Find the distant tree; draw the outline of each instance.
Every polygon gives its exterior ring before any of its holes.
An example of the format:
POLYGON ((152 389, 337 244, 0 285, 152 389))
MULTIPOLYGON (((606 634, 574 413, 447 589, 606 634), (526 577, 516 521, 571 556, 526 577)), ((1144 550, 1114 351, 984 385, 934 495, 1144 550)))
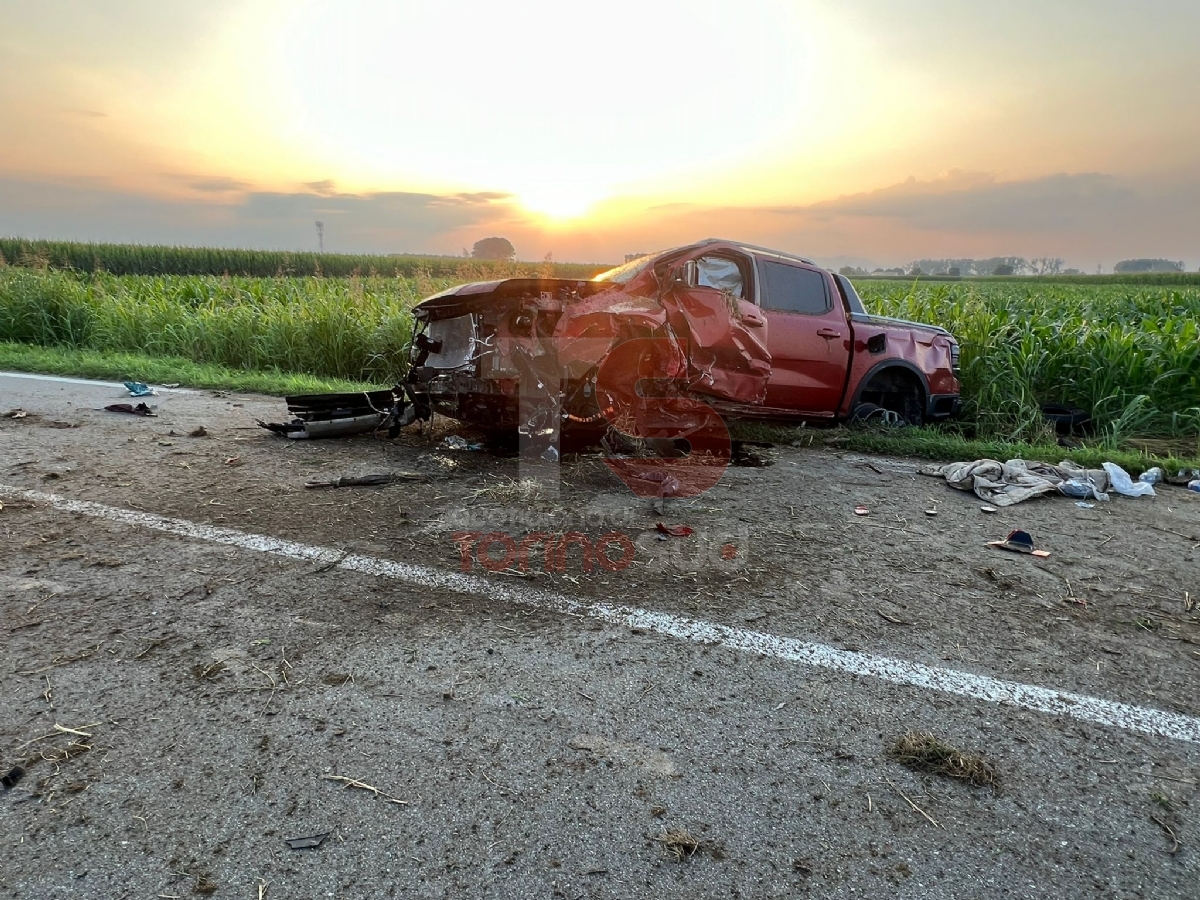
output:
POLYGON ((841 275, 848 277, 860 277, 867 276, 869 273, 863 268, 852 266, 843 266, 838 270, 841 275))
POLYGON ((1055 275, 1060 273, 1064 264, 1064 260, 1060 258, 1035 258, 1029 261, 1032 274, 1039 276, 1055 275))
POLYGON ((992 274, 996 276, 1012 276, 1015 272, 1015 267, 1010 264, 1000 264, 993 269, 992 274))
POLYGON ((956 266, 951 266, 948 270, 947 274, 952 277, 961 277, 961 271, 960 267, 956 266))
POLYGON ((1185 271, 1183 263, 1160 259, 1132 259, 1118 262, 1114 267, 1114 272, 1122 274, 1135 273, 1160 272, 1168 273, 1185 271))
POLYGON ((1075 268, 1068 268, 1063 270, 1062 274, 1068 276, 1075 276, 1084 274, 1079 269, 1075 268))
POLYGON ((918 277, 924 274, 923 270, 918 266, 914 266, 909 272, 908 274, 913 277, 918 277))
POLYGON ((475 242, 471 254, 472 258, 490 260, 500 260, 507 261, 515 259, 516 251, 509 240, 499 237, 489 237, 475 242))

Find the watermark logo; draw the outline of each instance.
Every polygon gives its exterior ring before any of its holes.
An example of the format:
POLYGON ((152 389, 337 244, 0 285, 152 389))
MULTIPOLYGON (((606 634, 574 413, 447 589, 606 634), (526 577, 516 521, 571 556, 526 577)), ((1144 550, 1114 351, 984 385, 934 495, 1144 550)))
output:
MULTIPOLYGON (((532 352, 527 341, 506 351, 518 372, 519 478, 537 483, 546 498, 557 498, 561 485, 560 450, 563 422, 577 422, 618 432, 643 451, 626 455, 605 453, 604 464, 639 498, 694 498, 718 484, 730 464, 732 445, 726 424, 712 407, 688 392, 701 375, 689 371, 687 345, 669 336, 639 337, 615 343, 609 338, 564 339, 534 336, 532 352), (598 411, 582 421, 569 410, 568 389, 574 395, 585 390, 598 411), (593 377, 567 381, 566 372, 590 371, 593 377)), ((746 566, 749 531, 699 535, 643 533, 635 540, 629 532, 638 526, 627 520, 608 527, 548 530, 536 525, 526 529, 471 523, 452 532, 462 572, 470 572, 477 565, 490 572, 563 573, 570 569, 587 573, 624 571, 641 555, 649 568, 686 572, 714 565, 729 570, 746 566)))
POLYGON ((709 534, 689 536, 686 541, 651 532, 636 538, 621 530, 608 530, 594 538, 582 531, 575 530, 559 533, 539 529, 528 531, 519 537, 505 530, 455 530, 450 536, 458 551, 460 570, 465 573, 472 572, 477 565, 490 572, 505 572, 561 574, 570 571, 586 573, 624 571, 639 557, 647 571, 685 573, 714 568, 731 573, 745 569, 749 559, 749 529, 744 526, 734 531, 719 530, 709 534))
POLYGON ((544 531, 529 532, 518 541, 500 530, 487 533, 464 531, 455 531, 451 537, 459 549, 461 570, 469 573, 475 560, 489 571, 496 572, 516 570, 525 573, 530 572, 530 554, 537 545, 541 544, 545 573, 562 573, 568 569, 568 554, 572 547, 580 548, 579 562, 583 572, 590 573, 597 567, 612 572, 624 570, 633 562, 636 552, 634 543, 625 533, 610 531, 593 541, 581 532, 573 531, 557 536, 544 531))

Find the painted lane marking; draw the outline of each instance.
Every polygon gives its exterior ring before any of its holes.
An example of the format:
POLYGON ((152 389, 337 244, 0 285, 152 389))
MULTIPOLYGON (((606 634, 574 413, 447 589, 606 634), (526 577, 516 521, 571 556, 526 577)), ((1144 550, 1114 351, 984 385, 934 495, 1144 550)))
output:
MULTIPOLYGON (((0 378, 10 378, 34 380, 38 381, 89 386, 118 388, 124 391, 124 385, 121 383, 28 373, 0 371, 0 378)), ((153 384, 149 386, 161 393, 194 394, 195 390, 180 388, 169 388, 153 384)))
POLYGON ((362 555, 345 555, 342 551, 228 528, 217 527, 2 485, 0 497, 20 498, 68 512, 201 541, 265 553, 294 560, 314 562, 360 573, 529 607, 590 617, 610 624, 636 628, 692 642, 713 645, 856 676, 865 676, 904 686, 916 687, 1158 736, 1200 744, 1200 718, 899 659, 871 654, 619 604, 575 600, 556 592, 496 583, 486 578, 362 555))

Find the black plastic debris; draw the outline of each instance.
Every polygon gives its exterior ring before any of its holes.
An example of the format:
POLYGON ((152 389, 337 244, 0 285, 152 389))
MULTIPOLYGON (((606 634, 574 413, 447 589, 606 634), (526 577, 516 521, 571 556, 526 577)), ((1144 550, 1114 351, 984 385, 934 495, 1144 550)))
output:
POLYGON ((305 488, 332 488, 350 486, 368 486, 385 485, 398 480, 414 480, 421 477, 415 473, 400 472, 398 473, 376 473, 358 476, 339 476, 331 478, 318 478, 310 479, 305 482, 305 488))
POLYGON ((1042 404, 1041 409, 1043 418, 1054 425, 1056 433, 1061 436, 1066 436, 1084 433, 1089 430, 1091 415, 1084 409, 1057 404, 1042 404))
POLYGON ((0 777, 0 783, 6 789, 13 789, 25 775, 26 771, 21 765, 15 765, 4 776, 0 777))
POLYGON ((1006 539, 988 542, 988 546, 1019 553, 1028 554, 1042 558, 1051 555, 1048 551, 1035 549, 1034 541, 1031 535, 1023 530, 1018 529, 1010 532, 1006 539))
POLYGON ((298 850, 303 849, 314 849, 320 847, 332 832, 329 831, 312 836, 284 839, 290 849, 298 850))
POLYGON ((129 414, 146 417, 156 417, 157 414, 148 406, 143 402, 135 405, 124 403, 110 404, 103 409, 110 412, 129 414))
POLYGON ((295 418, 285 423, 273 423, 257 422, 260 426, 277 434, 294 439, 347 436, 375 430, 396 413, 400 401, 391 390, 292 396, 285 398, 288 410, 295 418))

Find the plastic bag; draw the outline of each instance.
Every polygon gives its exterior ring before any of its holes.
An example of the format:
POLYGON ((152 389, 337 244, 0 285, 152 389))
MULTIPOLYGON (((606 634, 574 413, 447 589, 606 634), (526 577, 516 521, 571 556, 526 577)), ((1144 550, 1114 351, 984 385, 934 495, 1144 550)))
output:
POLYGON ((1122 468, 1111 462, 1104 462, 1102 466, 1108 475, 1110 480, 1112 489, 1118 493, 1129 497, 1150 496, 1155 496, 1153 485, 1143 482, 1134 482, 1129 474, 1122 468))
POLYGON ((1163 481, 1165 477, 1165 473, 1163 469, 1159 467, 1152 467, 1141 474, 1138 480, 1143 483, 1153 485, 1163 481))
POLYGON ((1079 479, 1068 479, 1057 486, 1058 491, 1068 497, 1084 499, 1095 499, 1099 501, 1109 501, 1108 493, 1098 490, 1096 486, 1090 479, 1086 481, 1079 479))

